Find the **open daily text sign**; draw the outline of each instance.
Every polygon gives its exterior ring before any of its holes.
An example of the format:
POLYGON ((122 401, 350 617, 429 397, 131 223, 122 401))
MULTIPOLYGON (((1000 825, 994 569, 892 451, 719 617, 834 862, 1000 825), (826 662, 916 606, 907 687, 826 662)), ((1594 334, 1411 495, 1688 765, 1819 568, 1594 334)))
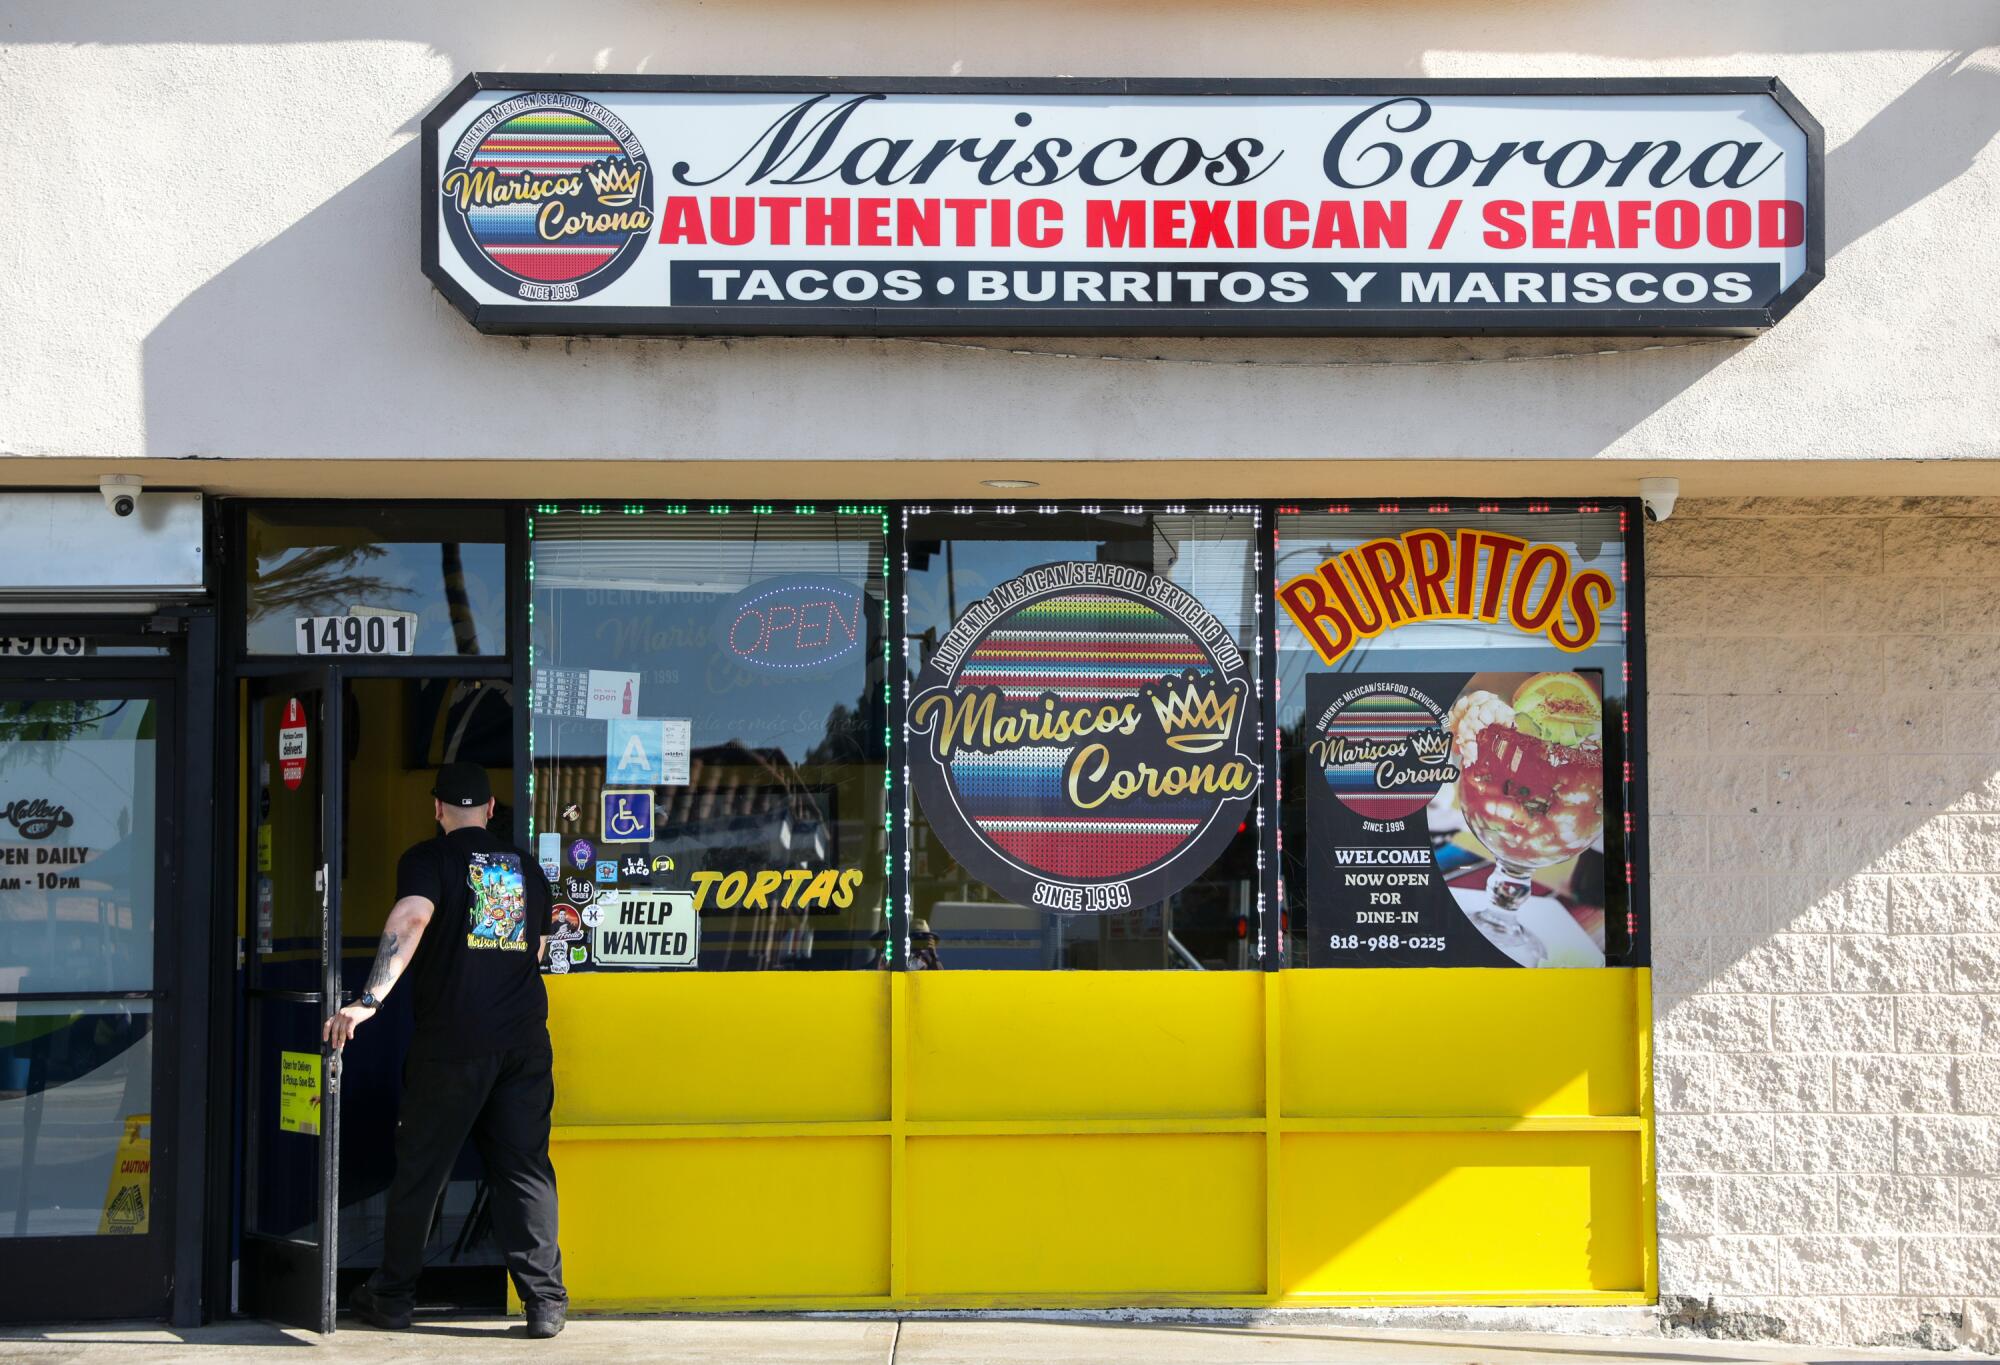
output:
POLYGON ((1059 81, 541 76, 472 75, 425 119, 423 194, 425 273, 481 330, 516 333, 1304 333, 1744 331, 1771 325, 1821 276, 1820 129, 1776 80, 1588 81, 1059 81))

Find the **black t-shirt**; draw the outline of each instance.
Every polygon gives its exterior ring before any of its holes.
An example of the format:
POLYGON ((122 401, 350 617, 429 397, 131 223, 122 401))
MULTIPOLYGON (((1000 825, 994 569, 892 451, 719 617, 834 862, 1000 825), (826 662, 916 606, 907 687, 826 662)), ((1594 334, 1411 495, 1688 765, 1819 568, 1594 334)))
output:
POLYGON ((398 864, 396 897, 419 896, 432 902, 435 910, 405 974, 414 992, 415 1028, 410 1055, 427 1058, 470 1058, 546 1041, 547 999, 539 967, 539 938, 550 933, 551 898, 540 869, 483 827, 465 827, 410 847, 398 864))

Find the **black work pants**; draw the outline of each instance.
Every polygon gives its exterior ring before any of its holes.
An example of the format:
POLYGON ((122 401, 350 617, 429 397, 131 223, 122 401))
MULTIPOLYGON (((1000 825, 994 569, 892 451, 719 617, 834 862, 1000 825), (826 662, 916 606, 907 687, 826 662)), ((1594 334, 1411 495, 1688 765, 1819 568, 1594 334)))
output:
POLYGON ((518 1295, 529 1306, 566 1303, 557 1238, 557 1195, 549 1148, 553 1094, 550 1045, 545 1041, 476 1058, 445 1060, 411 1058, 407 1061, 395 1145, 396 1168, 388 1199, 382 1264, 369 1283, 386 1308, 406 1307, 412 1304, 435 1211, 468 1134, 476 1143, 486 1170, 495 1234, 518 1295))

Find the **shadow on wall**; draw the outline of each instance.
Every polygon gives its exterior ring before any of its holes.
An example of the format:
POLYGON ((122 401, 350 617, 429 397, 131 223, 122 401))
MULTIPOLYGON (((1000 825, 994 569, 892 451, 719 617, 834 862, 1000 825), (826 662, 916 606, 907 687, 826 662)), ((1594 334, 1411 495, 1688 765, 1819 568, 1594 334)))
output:
POLYGON ((1649 724, 1662 1302, 1708 1333, 1926 1347, 1999 1344, 2000 1262, 1991 1257, 2000 1156, 2000 849, 2000 616, 1989 583, 2000 549, 2000 499, 1889 498, 1696 502, 1648 534, 1649 724))
MULTIPOLYGON (((479 337, 429 287, 418 272, 417 147, 408 142, 188 294, 145 338, 146 452, 152 456, 643 458, 709 456, 908 458, 1045 454, 1052 421, 1071 434, 1062 455, 1093 459, 1238 447, 1246 402, 1269 414, 1265 452, 1279 458, 1327 454, 1330 431, 1346 455, 1419 453, 1403 412, 1445 399, 1455 411, 1490 413, 1482 452, 1498 458, 1597 456, 1743 351, 1740 345, 1691 345, 1625 362, 1552 429, 1546 405, 1522 403, 1524 380, 1558 395, 1582 376, 1511 365, 1253 371, 1234 367, 1085 366, 890 341, 522 341, 479 337)), ((1707 25, 1685 5, 1672 9, 1567 4, 1489 21, 1490 5, 1446 5, 1492 49, 1719 58, 1767 37, 1770 52, 1953 45, 1956 49, 1829 155, 1829 250, 1832 255, 1963 174, 2000 129, 2000 72, 1967 64, 1968 37, 2000 34, 1989 4, 1937 2, 1908 15, 1872 4, 1772 4, 1707 25)), ((93 9, 90 41, 420 39, 450 63, 436 89, 387 97, 381 139, 408 133, 459 72, 475 68, 643 70, 684 66, 664 44, 635 53, 551 32, 543 12, 504 3, 463 20, 368 4, 281 18, 264 6, 221 7, 170 20, 136 8, 127 27, 93 9)), ((854 40, 784 57, 755 35, 823 30, 799 6, 779 1, 701 16, 704 65, 975 72, 976 60, 945 61, 933 30, 890 22, 906 6, 880 4, 854 40), (796 26, 772 18, 796 9, 796 26)), ((1397 6, 1369 5, 1307 31, 1303 47, 1337 42, 1344 71, 1435 73, 1437 35, 1455 28, 1428 6, 1420 23, 1397 6)), ((1059 68, 1079 50, 1123 51, 1110 35, 1098 44, 1089 26, 1125 23, 1127 5, 1066 17, 1059 68)), ((1523 343, 1442 340, 1394 343, 1404 354, 1445 359, 1521 353, 1523 343)), ((1377 355, 1381 342, 1240 342, 1244 354, 1377 355)), ((1299 18, 1289 3, 1249 0, 1228 30, 1265 37, 1299 18)), ((657 29, 654 5, 600 13, 599 34, 657 29)), ((1258 69, 1270 52, 1234 54, 1203 43, 1202 69, 1258 69)), ((1573 340, 1526 342, 1530 351, 1571 352, 1573 340)), ((1200 343, 1140 343, 1177 354, 1200 343)))
MULTIPOLYGON (((2000 130, 2000 69, 1969 65, 1970 52, 1959 50, 1942 59, 1827 156, 1827 253, 1830 264, 1840 251, 1968 171, 2000 130)), ((2000 41, 2000 10, 1987 9, 1986 16, 1995 39, 2000 41)))
MULTIPOLYGON (((1686 502, 1670 524, 1647 527, 1648 671, 1657 995, 1684 996, 1731 984, 1734 968, 1767 945, 1772 932, 1816 935, 1965 932, 2000 929, 2000 903, 1980 899, 1999 886, 1974 875, 1999 871, 2000 726, 1988 705, 2000 673, 2000 616, 1986 579, 2000 545, 2000 500, 1884 496, 1864 499, 1741 499, 1686 502), (1962 922, 1934 902, 1893 917, 1890 900, 1908 900, 1912 889, 1967 897, 1962 922), (1932 875, 1967 879, 1948 886, 1910 880, 1932 875), (1700 966, 1701 943, 1713 940, 1718 952, 1700 966)), ((1942 990, 1953 976, 1941 955, 1927 972, 1861 972, 1887 989, 1942 990)), ((1884 940, 1849 939, 1845 946, 1887 949, 1884 940)), ((1823 979, 1813 966, 1801 984, 1823 979)))

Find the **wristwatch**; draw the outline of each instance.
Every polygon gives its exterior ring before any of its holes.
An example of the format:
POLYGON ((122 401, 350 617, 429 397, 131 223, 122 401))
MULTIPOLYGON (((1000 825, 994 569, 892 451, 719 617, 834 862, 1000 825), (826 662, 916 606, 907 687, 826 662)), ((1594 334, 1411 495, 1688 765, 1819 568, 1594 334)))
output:
POLYGON ((381 1002, 372 992, 366 992, 357 999, 355 1003, 365 1008, 373 1010, 379 1010, 381 1002))

